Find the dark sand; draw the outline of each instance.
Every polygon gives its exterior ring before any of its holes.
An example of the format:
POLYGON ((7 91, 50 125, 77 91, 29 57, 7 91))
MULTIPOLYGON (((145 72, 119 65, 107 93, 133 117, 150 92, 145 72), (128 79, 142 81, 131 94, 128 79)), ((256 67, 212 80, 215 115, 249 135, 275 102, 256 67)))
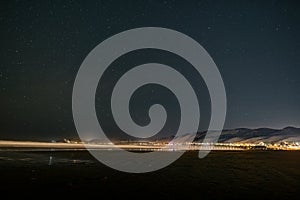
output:
POLYGON ((72 196, 79 195, 101 197, 107 196, 116 197, 128 197, 142 198, 146 196, 152 198, 169 198, 173 197, 182 198, 192 197, 197 199, 210 198, 255 198, 270 197, 278 198, 299 197, 300 191, 300 151, 232 151, 228 152, 222 151, 211 152, 206 158, 200 160, 197 156, 198 152, 187 152, 178 160, 171 165, 158 171, 144 174, 131 174, 117 171, 107 167, 96 160, 85 151, 49 151, 43 152, 39 151, 31 152, 6 151, 0 150, 0 170, 1 190, 2 194, 9 192, 11 194, 30 194, 37 195, 37 191, 42 192, 46 195, 57 196, 65 194, 72 196))

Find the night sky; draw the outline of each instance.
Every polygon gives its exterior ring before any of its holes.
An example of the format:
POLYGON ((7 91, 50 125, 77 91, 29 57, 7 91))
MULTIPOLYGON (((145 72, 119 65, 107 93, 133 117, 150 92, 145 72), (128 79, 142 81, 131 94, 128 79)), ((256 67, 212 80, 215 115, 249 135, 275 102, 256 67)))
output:
MULTIPOLYGON (((228 109, 225 128, 248 127, 252 128, 263 127, 282 128, 286 126, 300 126, 300 3, 296 1, 246 1, 240 0, 230 1, 156 1, 146 1, 39 1, 8 1, 0 3, 0 102, 0 139, 34 139, 45 140, 77 136, 72 115, 72 89, 76 74, 81 64, 89 52, 102 41, 115 34, 129 29, 149 26, 170 28, 181 32, 191 37, 200 43, 209 53, 218 67, 223 78, 227 93, 228 109)), ((165 52, 146 52, 141 51, 135 56, 116 61, 115 66, 136 63, 144 63, 150 55, 163 63, 178 65, 181 61, 173 55, 169 55, 165 52)), ((97 115, 105 119, 105 107, 101 102, 102 95, 97 92, 96 99, 97 115)), ((167 97, 162 97, 161 101, 166 101, 174 97, 166 92, 167 97)), ((170 103, 170 110, 175 109, 177 104, 175 100, 170 103)), ((191 77, 192 81, 197 85, 198 77, 191 77)), ((132 103, 138 107, 145 103, 132 103)), ((205 129, 205 116, 203 126, 198 129, 205 129)), ((106 83, 110 83, 111 78, 107 78, 106 83)), ((153 97, 152 101, 160 101, 153 97)), ((174 123, 178 120, 173 116, 174 123)), ((158 91, 156 96, 162 96, 158 91)), ((142 119, 139 123, 146 123, 142 119)), ((137 122, 141 117, 136 117, 137 122)), ((152 91, 153 87, 147 90, 152 91)), ((202 91, 200 85, 198 89, 202 91)))

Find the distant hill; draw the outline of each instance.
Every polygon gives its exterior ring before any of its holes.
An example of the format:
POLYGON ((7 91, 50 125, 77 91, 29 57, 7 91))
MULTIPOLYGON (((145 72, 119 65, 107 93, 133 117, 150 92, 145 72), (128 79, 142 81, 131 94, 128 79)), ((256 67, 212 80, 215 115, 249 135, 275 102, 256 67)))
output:
MULTIPOLYGON (((283 141, 292 142, 300 142, 300 128, 290 127, 285 127, 287 128, 279 129, 262 128, 254 129, 240 128, 228 130, 223 130, 221 135, 219 138, 218 142, 227 143, 233 143, 237 142, 242 143, 257 143, 261 142, 270 143, 278 143, 283 141)), ((206 134, 206 132, 198 132, 194 140, 196 142, 202 142, 206 134)), ((182 142, 188 137, 192 137, 192 134, 186 134, 186 135, 175 138, 176 143, 177 142, 182 142)))

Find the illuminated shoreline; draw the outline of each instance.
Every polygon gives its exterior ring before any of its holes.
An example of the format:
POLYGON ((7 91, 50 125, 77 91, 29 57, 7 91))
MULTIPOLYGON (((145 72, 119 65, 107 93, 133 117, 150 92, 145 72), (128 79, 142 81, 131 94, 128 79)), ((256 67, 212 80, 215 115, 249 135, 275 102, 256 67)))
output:
POLYGON ((236 151, 249 150, 300 150, 300 146, 293 144, 267 144, 261 143, 257 144, 249 143, 219 143, 209 144, 197 143, 179 144, 171 144, 155 142, 138 142, 115 144, 87 144, 79 143, 51 142, 43 142, 21 141, 0 141, 0 149, 25 149, 58 150, 83 150, 87 149, 92 150, 116 150, 123 149, 137 151, 174 151, 203 150, 226 150, 231 151, 238 150, 236 151))

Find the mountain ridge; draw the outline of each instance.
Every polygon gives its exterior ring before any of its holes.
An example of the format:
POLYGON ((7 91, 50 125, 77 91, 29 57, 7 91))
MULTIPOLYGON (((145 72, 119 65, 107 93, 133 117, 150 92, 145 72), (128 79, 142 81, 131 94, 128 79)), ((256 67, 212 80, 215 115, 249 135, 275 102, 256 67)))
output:
MULTIPOLYGON (((300 142, 300 128, 299 128, 289 126, 282 129, 264 128, 257 128, 253 129, 249 128, 223 129, 218 141, 218 142, 223 143, 257 143, 261 142, 270 143, 277 143, 286 141, 287 142, 300 142)), ((201 132, 197 132, 195 137, 194 142, 202 142, 206 135, 207 131, 203 131, 201 132)), ((195 134, 185 134, 173 139, 177 142, 184 141, 187 137, 191 137, 195 134)), ((211 131, 212 133, 215 131, 211 131)), ((207 137, 209 138, 209 134, 207 137)))

